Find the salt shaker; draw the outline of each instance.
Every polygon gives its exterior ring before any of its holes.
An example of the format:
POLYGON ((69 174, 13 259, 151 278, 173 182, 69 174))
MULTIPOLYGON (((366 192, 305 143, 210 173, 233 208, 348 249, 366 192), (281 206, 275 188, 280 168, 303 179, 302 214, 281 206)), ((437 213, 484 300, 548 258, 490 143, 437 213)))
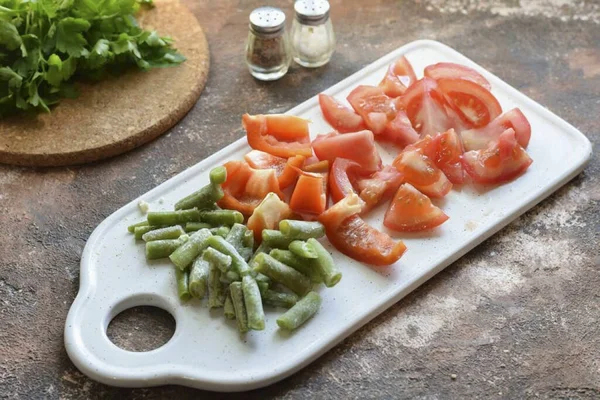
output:
POLYGON ((249 33, 246 46, 246 61, 251 74, 256 78, 261 80, 268 81, 279 79, 287 73, 291 60, 291 50, 285 28, 285 15, 280 9, 272 7, 261 7, 252 11, 250 15, 249 33))
POLYGON ((330 5, 327 0, 297 0, 294 5, 295 17, 292 23, 291 34, 291 41, 293 49, 293 59, 299 64, 305 67, 318 67, 328 63, 334 51, 335 45, 335 37, 331 20, 329 16, 330 5))

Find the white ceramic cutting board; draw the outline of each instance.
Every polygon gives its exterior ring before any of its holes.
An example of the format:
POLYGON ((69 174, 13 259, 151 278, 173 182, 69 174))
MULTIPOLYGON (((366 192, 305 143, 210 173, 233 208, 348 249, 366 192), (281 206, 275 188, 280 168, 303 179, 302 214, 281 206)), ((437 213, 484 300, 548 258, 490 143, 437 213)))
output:
MULTIPOLYGON (((241 391, 262 387, 280 380, 307 365, 363 325, 543 199, 578 174, 591 157, 591 144, 583 134, 552 113, 449 47, 434 41, 416 41, 399 48, 325 91, 342 100, 358 84, 378 84, 388 65, 401 55, 406 55, 419 76, 427 65, 439 62, 455 62, 475 68, 491 82, 495 94, 505 110, 519 106, 532 124, 532 138, 527 150, 535 162, 525 174, 513 182, 486 190, 468 186, 459 191, 453 190, 440 204, 451 219, 432 233, 403 237, 409 249, 399 262, 380 273, 331 249, 335 261, 343 272, 343 280, 333 289, 322 288, 323 306, 316 316, 293 334, 280 333, 274 320, 282 311, 267 311, 266 331, 248 333, 245 338, 240 338, 233 322, 224 320, 220 313, 211 314, 203 303, 196 300, 183 304, 177 298, 174 269, 168 261, 146 262, 144 255, 144 245, 136 244, 125 227, 141 219, 137 205, 140 198, 148 202, 153 210, 171 209, 175 201, 208 183, 208 170, 229 160, 240 159, 249 149, 245 139, 241 139, 121 208, 99 225, 88 240, 81 261, 80 290, 69 312, 65 329, 65 345, 70 358, 79 369, 91 378, 110 385, 133 387, 176 384, 217 391, 241 391), (129 307, 151 304, 171 312, 177 322, 174 336, 162 347, 148 352, 134 353, 119 348, 107 338, 106 329, 112 318, 129 307)), ((288 112, 312 120, 311 136, 331 130, 322 117, 317 99, 313 97, 288 112)), ((382 228, 383 206, 366 218, 374 227, 382 228)), ((396 149, 379 148, 385 163, 389 163, 396 154, 396 149)))

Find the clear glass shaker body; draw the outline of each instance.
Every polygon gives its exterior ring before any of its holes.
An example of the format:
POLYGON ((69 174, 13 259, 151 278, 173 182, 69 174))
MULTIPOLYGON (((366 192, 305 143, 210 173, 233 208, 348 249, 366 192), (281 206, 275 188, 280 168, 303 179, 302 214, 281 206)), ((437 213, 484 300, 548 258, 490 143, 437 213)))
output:
POLYGON ((248 36, 246 47, 246 60, 250 73, 259 80, 268 81, 279 79, 287 73, 291 60, 291 51, 288 40, 287 33, 284 28, 281 32, 274 34, 261 34, 250 29, 248 36))
POLYGON ((295 62, 305 67, 313 68, 322 66, 329 62, 335 49, 335 36, 332 23, 329 17, 323 22, 317 25, 309 25, 298 20, 298 18, 293 19, 291 31, 291 41, 293 49, 293 58, 295 62))

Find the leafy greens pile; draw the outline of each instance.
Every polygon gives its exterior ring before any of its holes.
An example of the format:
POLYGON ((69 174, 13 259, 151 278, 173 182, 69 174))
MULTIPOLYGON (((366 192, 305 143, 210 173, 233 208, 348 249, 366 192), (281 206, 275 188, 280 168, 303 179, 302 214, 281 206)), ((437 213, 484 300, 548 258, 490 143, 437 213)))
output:
POLYGON ((58 102, 61 97, 77 97, 77 92, 72 82, 75 77, 98 80, 109 74, 117 74, 136 66, 144 70, 180 64, 186 59, 174 49, 169 38, 161 37, 154 31, 146 31, 139 27, 134 16, 141 7, 153 7, 152 0, 0 0, 0 116, 28 110, 49 112, 49 106, 58 102))

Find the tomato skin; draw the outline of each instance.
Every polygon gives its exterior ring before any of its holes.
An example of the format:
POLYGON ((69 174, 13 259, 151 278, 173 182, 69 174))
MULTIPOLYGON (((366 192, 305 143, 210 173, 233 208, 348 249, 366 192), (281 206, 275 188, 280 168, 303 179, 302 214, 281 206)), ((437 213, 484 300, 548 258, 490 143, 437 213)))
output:
POLYGON ((245 161, 247 162, 249 166, 255 169, 274 169, 278 180, 280 189, 284 189, 293 184, 298 176, 297 171, 293 167, 300 167, 304 164, 305 158, 304 156, 297 156, 291 157, 286 160, 285 158, 274 156, 268 153, 257 150, 252 150, 244 156, 245 161))
POLYGON ((330 196, 335 204, 343 199, 348 195, 355 193, 353 182, 355 180, 354 175, 360 171, 361 167, 358 163, 344 158, 336 158, 332 166, 329 177, 329 186, 330 196))
POLYGON ((321 93, 318 97, 321 110, 326 121, 336 130, 341 133, 355 132, 357 131, 364 130, 366 127, 361 116, 357 114, 351 109, 345 106, 333 97, 321 93))
POLYGON ((391 197, 404 180, 404 176, 392 166, 385 166, 380 170, 365 178, 358 178, 355 185, 358 189, 360 198, 365 202, 365 206, 363 208, 363 213, 371 209, 385 199, 391 197))
POLYGON ((407 182, 399 187, 384 217, 384 226, 390 229, 401 232, 413 232, 431 229, 440 225, 450 218, 440 209, 431 203, 431 200, 407 182))
POLYGON ((500 135, 497 141, 491 142, 486 149, 474 150, 465 153, 462 157, 463 166, 474 182, 484 184, 495 184, 507 182, 520 175, 527 170, 533 161, 525 151, 518 143, 513 129, 509 129, 500 135))
POLYGON ((392 64, 389 67, 384 78, 379 85, 387 96, 392 97, 398 97, 404 94, 408 87, 417 80, 412 66, 405 56, 402 56, 392 64))
MULTIPOLYGON (((393 163, 394 167, 403 174, 405 182, 410 183, 423 193, 432 198, 439 198, 443 197, 451 191, 452 184, 440 169, 424 154, 423 150, 414 145, 412 145, 399 154, 393 163)), ((416 145, 422 145, 418 141, 416 145)))
POLYGON ((319 135, 313 140, 312 144, 315 155, 321 160, 328 160, 332 164, 336 158, 346 158, 358 163, 365 171, 372 172, 380 169, 382 163, 378 152, 375 146, 374 136, 371 131, 366 130, 358 132, 342 134, 334 132, 324 135, 319 135))
POLYGON ((469 151, 474 150, 486 149, 490 143, 498 139, 501 134, 506 130, 512 128, 515 132, 515 136, 520 147, 527 148, 531 135, 531 125, 519 108, 515 108, 497 117, 487 125, 481 128, 468 130, 461 132, 461 136, 464 144, 465 150, 469 151))
POLYGON ((312 151, 310 147, 310 138, 307 120, 294 116, 279 114, 250 116, 249 114, 244 114, 242 118, 242 124, 247 133, 247 139, 249 144, 253 149, 262 151, 278 157, 288 158, 298 155, 306 157, 312 156, 312 151))
POLYGON ((347 99, 358 115, 362 117, 368 129, 372 131, 375 135, 382 133, 388 120, 392 120, 395 116, 396 112, 395 101, 384 93, 382 88, 373 86, 359 85, 348 95, 347 99))
POLYGON ((262 231, 265 229, 278 229, 278 223, 284 219, 291 218, 294 214, 288 204, 283 201, 274 193, 269 193, 254 210, 247 222, 247 228, 253 231, 254 235, 255 244, 260 244, 262 240, 262 231))
POLYGON ((337 250, 358 261, 377 266, 386 266, 397 262, 407 249, 402 241, 395 241, 387 234, 379 231, 362 220, 358 214, 362 208, 362 202, 356 194, 351 194, 330 208, 319 216, 318 220, 325 226, 327 238, 337 250))
POLYGON ((319 161, 306 165, 302 168, 304 172, 321 173, 329 172, 329 166, 330 164, 328 160, 323 160, 325 161, 319 161))
POLYGON ((489 90, 478 84, 470 80, 445 78, 437 80, 439 88, 453 108, 468 126, 478 128, 486 125, 502 113, 502 109, 500 104, 493 94, 489 90))
POLYGON ((376 138, 387 140, 399 146, 404 147, 415 142, 419 139, 419 135, 413 128, 410 120, 404 111, 400 110, 397 113, 394 119, 388 122, 382 134, 376 138))
POLYGON ((302 172, 299 177, 291 197, 289 203, 292 210, 299 213, 320 214, 326 209, 327 203, 327 176, 321 174, 302 172))
POLYGON ((445 176, 454 184, 463 184, 466 180, 468 176, 463 169, 461 158, 464 152, 461 140, 457 133, 452 129, 432 137, 427 137, 421 140, 418 146, 429 159, 433 161, 436 166, 441 169, 445 176))
POLYGON ((444 96, 435 80, 425 77, 411 85, 403 96, 398 99, 397 103, 397 107, 405 111, 413 127, 422 137, 427 136, 433 136, 439 132, 443 132, 455 126, 454 122, 449 116, 447 110, 450 106, 444 96))
POLYGON ((439 63, 427 66, 424 70, 424 76, 436 80, 448 78, 453 79, 465 79, 476 83, 488 90, 491 90, 491 86, 488 80, 479 73, 473 69, 459 64, 451 63, 439 63))

